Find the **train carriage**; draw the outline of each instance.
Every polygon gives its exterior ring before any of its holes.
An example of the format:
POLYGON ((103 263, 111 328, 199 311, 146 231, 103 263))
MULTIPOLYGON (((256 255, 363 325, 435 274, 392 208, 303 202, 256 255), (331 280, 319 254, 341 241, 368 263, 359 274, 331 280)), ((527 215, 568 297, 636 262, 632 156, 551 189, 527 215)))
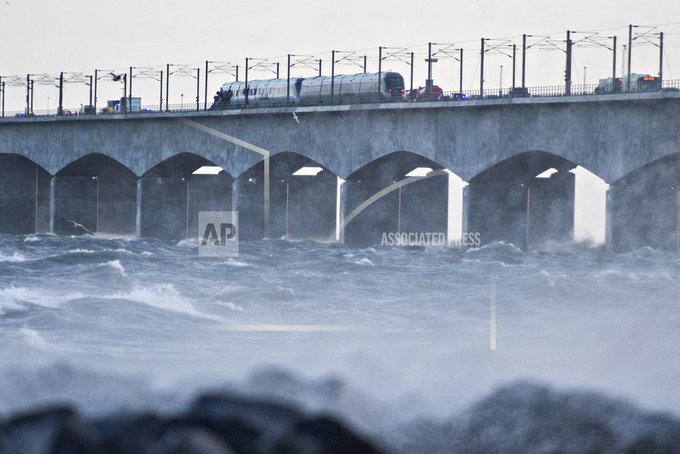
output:
POLYGON ((283 105, 288 102, 307 105, 326 104, 331 102, 348 103, 359 101, 374 101, 402 99, 404 91, 404 80, 400 74, 392 72, 382 73, 363 73, 351 75, 338 75, 333 78, 326 76, 290 79, 290 89, 287 79, 256 80, 249 82, 248 87, 243 81, 224 84, 216 95, 214 104, 210 109, 218 109, 250 105, 254 106, 275 105, 283 105))

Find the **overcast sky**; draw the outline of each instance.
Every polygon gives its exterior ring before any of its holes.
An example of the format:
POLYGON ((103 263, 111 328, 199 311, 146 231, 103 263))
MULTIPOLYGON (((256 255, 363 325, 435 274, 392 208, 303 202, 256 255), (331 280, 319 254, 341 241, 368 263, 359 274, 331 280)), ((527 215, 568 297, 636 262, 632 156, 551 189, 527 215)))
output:
MULTIPOLYGON (((369 0, 301 0, 288 2, 256 0, 244 2, 209 0, 182 1, 178 0, 0 0, 0 75, 23 75, 27 73, 92 72, 94 68, 123 70, 130 66, 151 66, 163 70, 166 63, 185 63, 195 67, 204 65, 204 60, 231 61, 243 65, 243 57, 274 57, 284 65, 286 53, 311 54, 325 61, 324 73, 329 72, 330 50, 356 50, 369 56, 369 71, 374 70, 378 46, 403 46, 417 52, 415 86, 424 84, 426 66, 421 56, 427 42, 460 43, 466 50, 464 87, 477 88, 479 76, 479 38, 515 38, 524 33, 537 35, 550 34, 556 39, 564 39, 565 30, 602 30, 602 36, 617 34, 622 45, 625 41, 626 25, 630 23, 648 25, 677 23, 658 27, 666 33, 667 52, 666 78, 680 78, 680 7, 678 0, 422 0, 418 2, 402 0, 379 1, 369 0)), ((564 55, 558 50, 549 52, 532 50, 527 62, 527 85, 562 84, 564 55)), ((581 84, 584 75, 590 84, 611 72, 611 53, 604 49, 576 49, 574 56, 574 81, 581 84)), ((509 86, 511 62, 505 55, 488 55, 486 77, 488 88, 500 86, 500 65, 504 66, 503 86, 509 86)), ((443 58, 434 68, 434 82, 453 90, 458 84, 457 61, 443 58)), ((658 73, 658 51, 649 45, 635 49, 634 71, 658 73)), ((186 103, 195 99, 195 81, 177 76, 171 91, 171 102, 180 103, 180 91, 186 103)), ((158 102, 157 82, 141 78, 134 80, 145 105, 158 102)), ((75 106, 87 102, 87 88, 74 84, 67 89, 66 103, 75 106)), ((21 109, 26 95, 21 87, 8 87, 8 109, 21 109)), ((54 107, 56 92, 53 87, 36 87, 36 109, 45 107, 49 96, 54 107)), ((100 102, 120 91, 118 85, 107 79, 100 84, 100 102)), ((231 75, 213 73, 209 86, 211 93, 231 75)), ((395 62, 386 62, 384 67, 408 75, 408 66, 395 62)), ((270 78, 273 74, 259 72, 250 78, 270 78)), ((336 72, 353 73, 357 68, 344 67, 336 72)))

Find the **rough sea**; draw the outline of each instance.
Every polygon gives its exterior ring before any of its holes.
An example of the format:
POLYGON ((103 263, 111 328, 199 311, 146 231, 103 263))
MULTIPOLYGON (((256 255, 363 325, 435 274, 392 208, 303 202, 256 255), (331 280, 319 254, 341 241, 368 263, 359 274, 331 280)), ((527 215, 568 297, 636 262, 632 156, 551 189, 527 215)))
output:
POLYGON ((243 242, 237 259, 198 259, 196 243, 90 237, 24 236, 0 235, 0 417, 51 403, 71 403, 88 415, 102 415, 119 410, 151 409, 163 412, 179 409, 201 390, 225 388, 290 400, 308 408, 334 412, 366 434, 398 447, 396 432, 407 437, 404 427, 449 420, 502 387, 531 382, 558 392, 586 392, 628 403, 642 410, 680 416, 680 257, 646 248, 622 254, 580 244, 550 245, 527 252, 502 243, 466 250, 438 247, 354 249, 343 245, 277 241, 243 242))

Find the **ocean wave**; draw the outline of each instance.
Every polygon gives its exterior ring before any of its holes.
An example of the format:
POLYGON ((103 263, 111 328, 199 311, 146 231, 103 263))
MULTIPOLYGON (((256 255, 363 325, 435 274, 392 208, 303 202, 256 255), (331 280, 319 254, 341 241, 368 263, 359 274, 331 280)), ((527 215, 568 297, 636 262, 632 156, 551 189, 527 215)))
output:
POLYGON ((41 288, 34 288, 9 286, 9 287, 0 288, 0 314, 4 313, 11 310, 29 310, 31 305, 54 308, 60 306, 65 302, 83 297, 82 293, 74 292, 60 295, 55 292, 47 292, 41 288))
POLYGON ((10 255, 6 255, 0 252, 0 262, 18 263, 25 262, 30 260, 32 260, 23 254, 15 251, 10 255))
POLYGON ((171 284, 163 284, 149 287, 136 286, 128 292, 112 294, 111 298, 128 300, 144 304, 167 311, 197 316, 205 317, 207 315, 198 311, 191 300, 185 297, 171 284))

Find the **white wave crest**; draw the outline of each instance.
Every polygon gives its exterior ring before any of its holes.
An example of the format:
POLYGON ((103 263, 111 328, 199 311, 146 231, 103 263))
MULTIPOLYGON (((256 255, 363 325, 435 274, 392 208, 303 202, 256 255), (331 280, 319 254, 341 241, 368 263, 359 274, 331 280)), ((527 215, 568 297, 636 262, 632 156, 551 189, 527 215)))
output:
POLYGON ((204 317, 205 315, 197 311, 194 307, 192 301, 181 295, 179 291, 171 284, 163 284, 152 287, 135 287, 130 292, 124 293, 119 293, 112 296, 114 298, 125 299, 169 311, 204 317))
POLYGON ((118 272, 121 276, 126 276, 124 267, 123 266, 119 260, 114 260, 98 265, 100 267, 105 267, 107 266, 118 272))
POLYGON ((44 289, 35 289, 22 287, 8 286, 10 287, 0 288, 0 315, 9 310, 23 310, 27 309, 26 303, 52 308, 60 306, 63 302, 83 297, 81 293, 76 292, 63 295, 57 295, 44 289))
POLYGON ((31 259, 29 259, 29 258, 20 253, 15 251, 12 255, 7 255, 0 253, 0 262, 18 263, 25 262, 31 259))

